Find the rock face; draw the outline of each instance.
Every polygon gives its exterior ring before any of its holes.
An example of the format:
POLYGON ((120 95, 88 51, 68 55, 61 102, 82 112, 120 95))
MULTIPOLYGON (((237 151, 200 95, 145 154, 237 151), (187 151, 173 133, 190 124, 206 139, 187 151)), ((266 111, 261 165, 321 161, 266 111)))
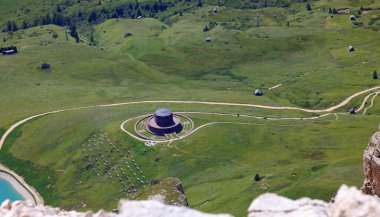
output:
POLYGON ((189 206, 186 195, 185 195, 183 186, 179 179, 175 178, 169 177, 152 186, 150 186, 146 187, 139 197, 135 199, 142 200, 154 200, 158 201, 167 205, 183 206, 187 207, 189 206))
POLYGON ((380 199, 376 197, 365 195, 356 188, 343 185, 339 190, 333 204, 318 200, 312 200, 308 198, 303 198, 295 201, 273 194, 268 193, 260 196, 254 200, 248 210, 249 217, 304 217, 356 217, 360 216, 371 217, 380 216, 380 199))
MULTIPOLYGON (((356 188, 343 185, 338 192, 334 203, 328 203, 323 201, 306 198, 302 198, 298 200, 293 200, 270 193, 264 194, 253 201, 248 210, 248 217, 356 217, 360 216, 371 217, 376 217, 380 216, 380 198, 364 194, 356 188)), ((0 207, 0 216, 13 217, 108 217, 233 217, 232 215, 226 214, 208 214, 185 207, 166 205, 157 201, 136 201, 122 200, 119 205, 118 212, 106 212, 102 210, 96 213, 88 212, 65 211, 58 208, 54 208, 40 205, 35 206, 30 203, 17 201, 13 203, 7 200, 2 203, 0 207)))
POLYGON ((183 207, 165 205, 156 201, 134 201, 122 200, 119 205, 118 213, 114 213, 112 212, 108 213, 102 210, 96 213, 88 212, 84 212, 66 211, 55 208, 38 205, 39 206, 34 206, 26 202, 21 202, 19 201, 12 203, 8 201, 3 202, 0 208, 0 216, 13 217, 180 217, 232 217, 231 215, 225 214, 216 215, 203 213, 198 211, 183 207))
POLYGON ((360 216, 371 217, 380 216, 380 201, 378 197, 366 195, 359 191, 354 187, 348 187, 343 185, 338 192, 333 207, 332 213, 332 217, 356 217, 360 216))
POLYGON ((363 162, 365 177, 364 183, 362 188, 361 189, 363 192, 367 194, 380 196, 380 132, 376 132, 372 137, 367 147, 364 152, 363 158, 363 162))
POLYGON ((326 217, 331 216, 331 209, 330 205, 323 201, 317 200, 312 200, 308 198, 304 198, 294 201, 290 199, 270 193, 267 193, 260 196, 252 202, 248 210, 248 216, 251 217, 294 217, 298 216, 319 217, 326 217))

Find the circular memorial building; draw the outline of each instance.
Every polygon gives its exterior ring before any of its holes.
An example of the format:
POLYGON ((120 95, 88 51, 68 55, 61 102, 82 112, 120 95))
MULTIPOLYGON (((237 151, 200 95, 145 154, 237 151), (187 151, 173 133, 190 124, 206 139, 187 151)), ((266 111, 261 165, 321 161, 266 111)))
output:
POLYGON ((134 129, 136 134, 141 138, 151 141, 163 141, 179 139, 183 138, 190 134, 194 128, 194 124, 192 120, 186 116, 182 114, 175 114, 169 109, 159 109, 154 112, 155 113, 150 115, 144 116, 135 123, 134 129))
POLYGON ((179 133, 183 130, 183 126, 182 126, 180 118, 176 115, 174 115, 172 111, 169 109, 158 109, 154 114, 154 115, 149 118, 147 123, 147 127, 150 132, 156 135, 163 136, 166 134, 179 133))

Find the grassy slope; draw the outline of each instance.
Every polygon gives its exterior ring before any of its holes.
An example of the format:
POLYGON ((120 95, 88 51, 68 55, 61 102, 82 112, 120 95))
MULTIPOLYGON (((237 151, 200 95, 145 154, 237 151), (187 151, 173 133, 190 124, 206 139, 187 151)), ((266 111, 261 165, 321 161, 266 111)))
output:
MULTIPOLYGON (((66 208, 81 208, 77 203, 84 202, 89 208, 96 209, 104 206, 104 201, 108 204, 105 208, 110 209, 116 206, 118 199, 123 196, 118 192, 119 183, 110 184, 106 178, 93 176, 83 171, 85 164, 80 145, 95 132, 104 129, 115 139, 121 141, 125 147, 130 147, 148 179, 163 179, 167 177, 178 177, 183 182, 186 194, 192 207, 209 212, 231 212, 237 216, 244 216, 250 201, 259 194, 268 191, 295 198, 306 196, 327 200, 332 197, 339 185, 343 183, 359 186, 362 182, 361 154, 372 132, 376 130, 378 115, 364 116, 340 116, 337 122, 333 116, 316 122, 302 121, 273 121, 200 115, 188 115, 198 124, 219 121, 227 121, 251 123, 247 125, 222 124, 209 126, 181 141, 173 143, 169 146, 164 145, 146 149, 143 144, 134 142, 119 130, 120 123, 127 118, 150 112, 159 105, 136 105, 102 109, 95 109, 63 113, 44 117, 31 122, 22 128, 22 133, 12 145, 10 152, 15 158, 33 162, 36 168, 49 168, 55 172, 49 176, 54 178, 52 186, 29 179, 36 188, 44 194, 57 191, 59 198, 47 201, 51 204, 58 204, 66 208), (253 178, 256 173, 266 177, 260 182, 254 182, 253 178), (261 186, 266 186, 268 190, 262 190, 261 186)), ((173 105, 167 105, 177 111, 191 109, 173 105)), ((15 170, 22 169, 15 166, 15 170)))
MULTIPOLYGON (((346 14, 327 19, 329 15, 322 11, 305 12, 303 3, 290 8, 298 13, 290 13, 282 9, 262 9, 264 28, 254 28, 256 11, 244 11, 232 9, 221 9, 217 15, 208 14, 211 6, 173 18, 179 20, 170 27, 154 19, 132 20, 110 20, 96 27, 95 38, 99 47, 73 44, 73 39, 66 43, 63 29, 55 26, 39 27, 17 32, 2 45, 15 44, 20 48, 20 54, 0 58, 0 99, 5 106, 0 107, 0 126, 5 128, 20 118, 40 112, 77 106, 148 99, 160 99, 201 100, 299 106, 317 108, 330 106, 356 91, 378 85, 378 81, 372 80, 372 73, 377 66, 379 38, 376 32, 367 28, 369 19, 379 13, 375 11, 361 17, 364 27, 354 29, 346 14), (257 98, 250 94, 255 87, 267 88, 283 82, 281 87, 273 91, 265 91, 265 97, 257 98), (220 24, 208 33, 202 32, 203 27, 211 21, 216 21, 220 24), (36 67, 44 62, 52 63, 53 67, 51 71, 39 71, 36 67), (345 48, 350 44, 354 44, 358 51, 348 54, 345 48), (204 43, 204 37, 212 37, 213 43, 204 43), (60 35, 58 39, 51 38, 54 31, 60 35), (124 38, 125 32, 130 32, 135 36, 124 38), (287 19, 291 26, 285 27, 287 19)), ((379 103, 375 103, 368 116, 342 117, 335 122, 316 123, 305 126, 282 127, 267 121, 259 122, 265 126, 245 125, 215 125, 202 130, 183 141, 174 143, 169 147, 158 147, 141 152, 141 145, 127 138, 119 129, 120 122, 127 118, 150 112, 163 105, 151 105, 89 110, 65 113, 45 117, 29 123, 13 134, 6 147, 1 153, 1 160, 27 178, 44 196, 49 204, 73 208, 78 201, 82 201, 95 210, 108 202, 108 209, 113 208, 119 198, 118 185, 108 185, 106 180, 81 174, 83 163, 78 146, 96 130, 105 129, 135 152, 150 178, 179 177, 183 182, 191 206, 202 210, 214 212, 232 212, 238 216, 245 216, 245 210, 252 198, 263 192, 260 188, 264 182, 269 191, 292 197, 309 196, 328 200, 341 183, 361 185, 361 153, 371 134, 377 127, 379 103), (257 172, 267 177, 263 182, 255 183, 251 180, 257 172), (22 165, 29 165, 39 173, 38 180, 33 172, 22 165), (75 184, 80 180, 87 180, 82 185, 75 184)), ((220 107, 166 105, 178 111, 208 110, 235 113, 249 113, 257 115, 278 116, 280 112, 220 107)), ((213 121, 241 121, 236 119, 192 115, 198 124, 213 121)), ((342 7, 351 6, 347 1, 322 2, 313 3, 313 8, 320 6, 342 7)), ((286 113, 282 116, 302 114, 286 113)))

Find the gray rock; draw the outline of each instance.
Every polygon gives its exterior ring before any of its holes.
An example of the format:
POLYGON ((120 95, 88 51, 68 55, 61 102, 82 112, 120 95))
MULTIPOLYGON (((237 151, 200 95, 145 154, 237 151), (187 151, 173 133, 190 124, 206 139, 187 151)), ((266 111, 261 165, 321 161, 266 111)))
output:
POLYGON ((380 216, 380 199, 376 196, 372 196, 366 195, 359 191, 354 187, 349 187, 343 184, 340 188, 335 199, 334 207, 332 217, 376 217, 380 216))
POLYGON ((307 198, 303 198, 295 201, 275 194, 267 193, 260 196, 252 202, 248 210, 249 217, 302 217, 306 216, 311 217, 326 217, 330 216, 331 209, 330 205, 323 201, 318 200, 314 200, 307 198))
POLYGON ((175 206, 165 205, 157 201, 131 201, 125 200, 120 202, 119 210, 120 216, 127 217, 185 217, 233 217, 227 214, 222 214, 216 215, 203 213, 199 211, 194 210, 184 207, 179 207, 175 206))

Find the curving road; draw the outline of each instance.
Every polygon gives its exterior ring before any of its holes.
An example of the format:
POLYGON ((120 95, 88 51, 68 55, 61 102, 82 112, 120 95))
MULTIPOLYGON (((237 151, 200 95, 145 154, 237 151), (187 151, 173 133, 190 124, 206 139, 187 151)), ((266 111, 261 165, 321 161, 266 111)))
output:
MULTIPOLYGON (((11 126, 3 135, 0 140, 0 149, 1 149, 6 139, 13 130, 24 123, 35 118, 43 116, 50 114, 60 113, 61 112, 77 110, 93 108, 112 107, 117 106, 139 104, 164 103, 190 104, 218 105, 225 106, 251 107, 257 108, 277 110, 297 110, 306 112, 311 113, 318 113, 331 112, 348 104, 352 100, 360 95, 375 91, 380 90, 380 86, 375 87, 358 92, 350 96, 340 103, 336 105, 326 109, 305 109, 297 107, 285 106, 279 106, 281 107, 274 106, 270 106, 254 104, 236 103, 211 102, 197 101, 183 101, 167 100, 147 101, 143 101, 129 102, 110 104, 90 106, 59 110, 48 112, 43 113, 31 116, 19 121, 11 126)), ((368 100, 369 96, 368 96, 363 100, 362 106, 368 100)))

